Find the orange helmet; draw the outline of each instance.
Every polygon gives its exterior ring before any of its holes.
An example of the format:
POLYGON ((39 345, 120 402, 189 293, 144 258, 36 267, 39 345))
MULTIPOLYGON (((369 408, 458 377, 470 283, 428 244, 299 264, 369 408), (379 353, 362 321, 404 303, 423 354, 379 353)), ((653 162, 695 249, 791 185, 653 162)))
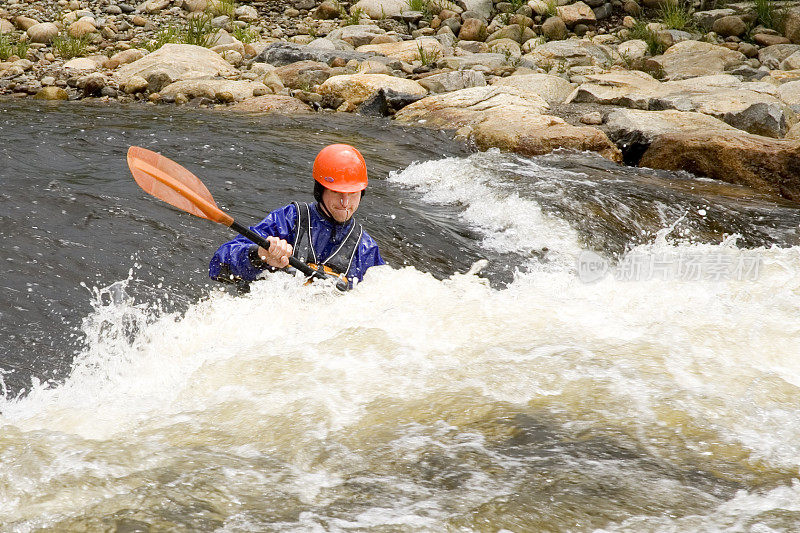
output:
POLYGON ((347 144, 333 144, 322 149, 315 159, 313 167, 313 178, 321 185, 326 188, 337 192, 348 193, 362 191, 367 187, 367 172, 365 160, 357 149, 347 144))

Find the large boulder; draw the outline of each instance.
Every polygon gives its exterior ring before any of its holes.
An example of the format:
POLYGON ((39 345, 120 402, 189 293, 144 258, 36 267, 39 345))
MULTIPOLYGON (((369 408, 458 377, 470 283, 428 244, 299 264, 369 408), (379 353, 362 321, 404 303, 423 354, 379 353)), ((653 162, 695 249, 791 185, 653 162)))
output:
POLYGON ((429 96, 402 109, 395 118, 398 122, 411 124, 420 123, 433 127, 448 129, 458 129, 484 120, 485 115, 501 109, 512 109, 521 114, 541 114, 549 107, 546 101, 535 93, 528 93, 512 87, 487 86, 465 89, 440 95, 429 96))
POLYGON ((245 99, 225 109, 228 110, 247 113, 263 114, 270 113, 292 114, 313 112, 308 105, 297 99, 288 96, 278 95, 266 95, 264 96, 255 97, 245 99))
POLYGON ((492 114, 468 129, 469 133, 459 132, 459 136, 470 139, 480 149, 498 148, 502 150, 515 152, 527 156, 543 155, 560 148, 596 152, 607 159, 618 162, 622 161, 622 154, 603 132, 593 127, 585 126, 578 127, 567 124, 562 118, 546 115, 520 115, 512 110, 503 110, 492 114))
POLYGON ((650 75, 640 71, 615 70, 607 73, 586 76, 587 81, 581 85, 570 98, 570 102, 581 102, 614 105, 645 109, 649 108, 649 95, 659 92, 662 84, 650 75))
POLYGON ((219 79, 194 79, 174 82, 163 88, 160 93, 162 97, 174 97, 179 94, 183 94, 190 98, 204 97, 215 100, 228 100, 228 98, 220 96, 226 93, 230 95, 230 100, 239 101, 256 96, 262 96, 272 91, 267 86, 259 82, 225 80, 219 79))
POLYGON ((353 9, 359 9, 366 13, 371 19, 376 20, 394 17, 409 9, 409 3, 405 0, 359 0, 353 7, 353 9))
POLYGON ((435 74, 419 80, 420 85, 424 87, 431 93, 442 93, 451 92, 472 87, 481 87, 486 85, 486 81, 483 74, 473 70, 462 70, 435 74))
POLYGON ((328 34, 327 38, 333 40, 342 40, 356 47, 368 44, 378 35, 386 33, 384 30, 374 25, 365 24, 363 25, 351 25, 336 29, 328 34))
POLYGON ((758 52, 758 59, 762 65, 772 70, 777 69, 784 60, 796 52, 800 51, 800 45, 796 44, 778 44, 776 45, 768 46, 761 48, 758 52))
POLYGON ((662 70, 666 80, 677 80, 722 73, 731 68, 744 63, 747 59, 742 53, 720 46, 698 41, 683 41, 672 46, 662 55, 651 58, 649 62, 662 70))
POLYGON ((276 68, 274 71, 284 86, 294 89, 306 89, 321 84, 331 76, 331 68, 325 63, 313 61, 302 61, 276 68))
POLYGON ((124 85, 129 77, 136 75, 146 79, 154 72, 159 71, 166 72, 171 79, 177 81, 189 78, 220 76, 224 76, 236 74, 236 70, 223 58, 219 54, 203 47, 185 44, 165 44, 164 46, 138 60, 123 66, 116 71, 114 78, 120 86, 124 85))
POLYGON ((672 170, 685 170, 698 175, 746 186, 795 201, 800 201, 800 140, 780 140, 738 132, 720 133, 673 133, 662 135, 654 141, 643 155, 640 164, 645 167, 672 170))
POLYGON ((481 150, 495 147, 527 155, 537 155, 547 153, 557 148, 569 148, 595 151, 608 158, 617 161, 621 160, 621 153, 604 134, 595 128, 569 126, 563 119, 542 114, 549 106, 540 96, 511 87, 488 86, 461 90, 441 95, 429 96, 404 108, 395 115, 395 120, 408 124, 418 124, 434 128, 455 130, 458 138, 474 142, 481 150))
POLYGON ((369 98, 372 94, 381 89, 390 90, 411 95, 427 95, 427 90, 415 81, 382 74, 353 74, 351 75, 339 75, 328 78, 319 88, 319 93, 326 97, 339 98, 345 101, 351 110, 369 98))
POLYGON ((657 111, 662 110, 692 111, 715 117, 739 129, 756 134, 779 138, 796 122, 793 110, 777 97, 778 87, 762 82, 744 83, 732 75, 715 75, 661 83, 644 73, 635 71, 613 71, 608 73, 587 76, 587 81, 576 90, 569 101, 623 106, 636 109, 657 111))
POLYGON ((508 59, 504 54, 496 53, 463 53, 462 55, 456 56, 447 56, 437 61, 437 65, 441 68, 449 68, 454 70, 465 69, 472 69, 486 71, 492 71, 502 69, 508 65, 508 59))
POLYGON ((535 73, 533 74, 521 74, 498 78, 492 84, 496 86, 507 87, 514 87, 522 91, 537 94, 550 104, 556 104, 564 102, 574 90, 576 85, 569 82, 563 78, 552 75, 535 73))
POLYGON ((431 38, 420 38, 413 40, 393 43, 373 44, 361 46, 356 49, 357 52, 366 53, 375 53, 394 58, 401 61, 410 62, 421 59, 422 56, 429 60, 435 60, 441 57, 443 47, 437 39, 431 38))
POLYGON ((793 44, 800 44, 800 8, 795 7, 795 8, 788 10, 783 17, 784 34, 793 44))
POLYGON ((596 65, 603 66, 609 66, 614 62, 615 52, 605 46, 595 44, 587 40, 577 40, 571 39, 560 41, 550 41, 537 46, 528 54, 523 56, 542 66, 561 64, 565 67, 596 65))
POLYGON ((657 96, 651 100, 650 109, 671 109, 695 111, 718 118, 737 128, 754 134, 777 138, 783 137, 787 130, 796 122, 795 115, 791 108, 776 97, 766 93, 753 91, 742 88, 712 90, 703 92, 681 92, 657 96))
MULTIPOLYGON (((375 55, 375 53, 365 53, 347 50, 328 49, 316 46, 303 45, 286 42, 277 42, 271 44, 252 60, 255 62, 264 62, 278 67, 291 64, 300 61, 313 61, 326 63, 330 65, 335 59, 364 61, 375 55)), ((335 44, 331 39, 325 39, 331 42, 335 44)))
POLYGON ((687 112, 671 110, 661 111, 650 111, 630 109, 615 109, 608 114, 605 121, 604 128, 608 135, 623 152, 627 163, 632 164, 637 164, 645 150, 659 137, 668 133, 727 132, 731 133, 739 130, 716 118, 694 112, 687 112))

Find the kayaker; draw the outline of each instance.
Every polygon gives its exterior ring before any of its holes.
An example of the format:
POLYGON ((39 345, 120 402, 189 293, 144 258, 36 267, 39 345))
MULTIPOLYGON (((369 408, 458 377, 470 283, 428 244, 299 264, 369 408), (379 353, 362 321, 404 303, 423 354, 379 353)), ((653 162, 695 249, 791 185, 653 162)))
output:
POLYGON ((313 167, 314 189, 313 194, 316 202, 310 204, 295 202, 271 212, 258 224, 250 228, 268 239, 270 246, 267 250, 240 236, 222 245, 211 259, 209 273, 211 278, 222 282, 235 283, 243 289, 266 269, 275 270, 288 267, 290 255, 312 265, 323 265, 337 274, 343 274, 351 285, 361 281, 367 269, 373 266, 386 264, 380 255, 377 244, 354 218, 368 182, 365 160, 358 150, 348 144, 333 144, 322 149, 315 159, 313 167))

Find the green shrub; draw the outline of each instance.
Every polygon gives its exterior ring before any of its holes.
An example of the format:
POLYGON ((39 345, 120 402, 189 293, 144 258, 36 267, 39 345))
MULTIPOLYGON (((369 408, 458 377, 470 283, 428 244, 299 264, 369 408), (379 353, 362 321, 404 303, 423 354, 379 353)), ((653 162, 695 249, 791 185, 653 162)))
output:
POLYGON ((784 28, 784 23, 787 11, 787 7, 778 8, 775 4, 774 0, 754 0, 754 6, 757 17, 756 24, 760 24, 766 27, 782 32, 784 28))
POLYGON ((359 24, 363 14, 364 14, 364 10, 359 7, 355 7, 349 15, 345 17, 344 21, 344 25, 355 25, 359 24))
POLYGON ((637 20, 634 26, 630 30, 629 39, 636 39, 646 41, 648 48, 648 52, 652 55, 658 55, 664 53, 664 47, 662 43, 660 43, 655 32, 648 27, 648 23, 643 20, 637 20))
POLYGON ((682 30, 690 28, 693 24, 690 5, 683 0, 677 0, 677 2, 668 2, 663 5, 660 11, 660 21, 667 27, 673 29, 682 30))
POLYGON ((243 28, 236 26, 233 30, 232 36, 238 40, 243 43, 250 43, 256 41, 260 36, 259 32, 252 28, 248 26, 243 28))
POLYGON ((84 36, 77 38, 72 37, 65 33, 61 33, 53 39, 52 46, 57 55, 65 59, 69 59, 86 55, 90 40, 90 36, 84 36))
POLYGON ((211 13, 189 18, 184 29, 183 40, 184 44, 190 44, 205 47, 210 47, 216 32, 211 23, 212 17, 211 13))
POLYGON ((215 11, 216 15, 225 15, 232 19, 233 19, 235 14, 235 10, 237 6, 235 0, 218 0, 215 11))
POLYGON ((159 31, 154 39, 143 46, 151 52, 160 49, 164 44, 173 43, 179 43, 183 42, 181 29, 171 24, 169 26, 159 31))
POLYGON ((417 43, 418 53, 418 58, 422 64, 426 66, 433 63, 438 59, 439 55, 438 51, 434 51, 428 52, 421 43, 417 43))

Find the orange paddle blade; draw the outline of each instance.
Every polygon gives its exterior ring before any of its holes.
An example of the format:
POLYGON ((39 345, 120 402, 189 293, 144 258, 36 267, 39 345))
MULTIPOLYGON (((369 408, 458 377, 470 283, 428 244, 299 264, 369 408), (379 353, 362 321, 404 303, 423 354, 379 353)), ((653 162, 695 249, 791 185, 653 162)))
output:
POLYGON ((177 163, 155 152, 140 147, 132 146, 129 150, 127 156, 128 165, 137 184, 147 193, 171 205, 196 216, 214 221, 229 226, 234 222, 233 218, 218 208, 211 194, 202 182, 188 170, 177 163))

